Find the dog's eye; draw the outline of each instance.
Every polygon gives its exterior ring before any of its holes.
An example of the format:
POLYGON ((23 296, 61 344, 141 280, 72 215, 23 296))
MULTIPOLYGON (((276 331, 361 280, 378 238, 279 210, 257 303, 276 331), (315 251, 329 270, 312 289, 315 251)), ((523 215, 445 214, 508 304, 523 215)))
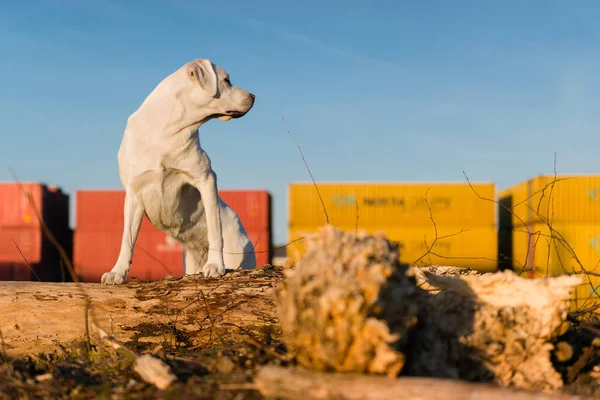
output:
POLYGON ((229 78, 225 78, 227 79, 223 79, 225 80, 223 81, 229 85, 231 85, 230 79, 229 78))

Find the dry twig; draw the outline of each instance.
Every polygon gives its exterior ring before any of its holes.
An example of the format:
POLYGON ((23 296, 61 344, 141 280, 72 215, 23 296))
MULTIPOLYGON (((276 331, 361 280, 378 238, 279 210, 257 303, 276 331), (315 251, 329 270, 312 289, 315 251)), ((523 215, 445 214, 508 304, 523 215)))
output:
POLYGON ((295 138, 291 132, 284 117, 282 112, 281 111, 281 116, 284 123, 286 127, 288 133, 298 148, 302 159, 310 175, 322 205, 326 220, 326 223, 329 224, 329 219, 327 211, 324 203, 313 176, 311 171, 307 164, 305 159, 301 148, 297 142, 295 138))
POLYGON ((38 281, 42 281, 41 280, 27 259, 18 245, 14 239, 12 239, 13 242, 15 246, 19 252, 21 256, 25 262, 31 273, 35 276, 38 281))

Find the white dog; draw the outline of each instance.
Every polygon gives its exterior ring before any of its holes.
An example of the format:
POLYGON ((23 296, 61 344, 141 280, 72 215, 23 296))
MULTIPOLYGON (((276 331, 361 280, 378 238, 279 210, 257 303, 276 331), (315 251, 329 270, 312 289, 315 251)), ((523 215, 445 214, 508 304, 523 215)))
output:
POLYGON ((231 85, 228 73, 208 60, 199 59, 187 63, 160 82, 139 107, 128 119, 118 154, 119 175, 126 192, 124 210, 124 226, 119 256, 112 270, 101 277, 101 284, 116 284, 124 282, 129 271, 135 245, 144 213, 155 226, 181 243, 184 249, 183 265, 186 275, 203 273, 204 277, 218 277, 226 274, 226 269, 256 268, 256 260, 253 247, 236 213, 218 197, 217 179, 208 156, 200 146, 198 128, 210 119, 218 118, 224 121, 244 116, 254 105, 255 95, 231 85))

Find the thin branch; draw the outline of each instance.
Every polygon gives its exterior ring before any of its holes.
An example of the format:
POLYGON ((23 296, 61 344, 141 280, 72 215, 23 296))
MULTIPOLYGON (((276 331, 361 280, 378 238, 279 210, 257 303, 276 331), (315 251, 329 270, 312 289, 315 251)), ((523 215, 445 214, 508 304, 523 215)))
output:
POLYGON ((29 263, 27 259, 14 239, 11 239, 19 252, 21 256, 25 262, 30 271, 38 280, 38 281, 42 281, 41 280, 34 270, 30 263, 29 263))
MULTIPOLYGON (((263 250, 261 251, 241 252, 228 252, 224 251, 221 253, 226 254, 234 255, 245 254, 260 254, 270 251, 268 250, 263 250)), ((272 248, 275 250, 277 250, 285 248, 296 242, 300 241, 305 239, 305 237, 301 237, 293 240, 284 245, 272 248)))
MULTIPOLYGON (((425 194, 425 202, 427 206, 429 213, 429 217, 432 223, 434 230, 435 234, 434 239, 431 245, 424 254, 412 263, 412 265, 415 265, 421 260, 428 254, 430 253, 433 247, 437 241, 437 226, 433 217, 432 211, 428 201, 428 193, 430 189, 428 188, 425 194)), ((427 246, 426 239, 425 241, 425 245, 427 246)))
MULTIPOLYGON (((434 238, 431 244, 428 247, 426 238, 424 238, 424 242, 427 249, 425 253, 412 263, 412 265, 416 265, 420 261, 428 255, 431 255, 439 257, 439 255, 432 252, 432 250, 436 243, 440 240, 452 237, 464 232, 466 231, 462 229, 458 232, 453 233, 447 235, 439 236, 436 222, 435 222, 432 211, 428 199, 428 193, 430 189, 428 188, 425 194, 425 202, 429 212, 429 217, 432 223, 434 230, 434 238)), ((453 257, 462 259, 465 257, 453 257)), ((442 258, 452 258, 450 257, 441 257, 442 258)))
POLYGON ((298 148, 302 159, 309 173, 314 185, 322 205, 326 220, 326 223, 329 224, 329 219, 327 211, 323 200, 319 191, 316 183, 314 179, 311 171, 307 164, 305 159, 301 148, 297 142, 295 138, 291 132, 284 117, 282 112, 281 111, 281 116, 284 123, 286 127, 288 133, 298 148))
POLYGON ((174 275, 173 273, 166 264, 165 264, 152 254, 146 250, 141 246, 138 244, 136 244, 136 250, 138 249, 140 250, 151 258, 155 261, 169 274, 173 276, 174 275))

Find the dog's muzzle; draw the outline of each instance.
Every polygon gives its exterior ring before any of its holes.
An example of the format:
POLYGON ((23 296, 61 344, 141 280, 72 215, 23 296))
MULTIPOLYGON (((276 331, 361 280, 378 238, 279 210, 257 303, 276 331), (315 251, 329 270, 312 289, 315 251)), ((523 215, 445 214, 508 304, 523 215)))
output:
POLYGON ((242 110, 233 110, 227 111, 222 114, 216 115, 217 118, 223 121, 228 121, 232 119, 242 118, 254 105, 255 95, 251 93, 249 93, 245 100, 242 103, 242 110))
POLYGON ((251 93, 250 92, 247 98, 246 96, 246 98, 242 104, 242 108, 241 110, 237 110, 227 111, 226 115, 232 118, 238 118, 242 117, 253 107, 255 99, 255 95, 251 93))

